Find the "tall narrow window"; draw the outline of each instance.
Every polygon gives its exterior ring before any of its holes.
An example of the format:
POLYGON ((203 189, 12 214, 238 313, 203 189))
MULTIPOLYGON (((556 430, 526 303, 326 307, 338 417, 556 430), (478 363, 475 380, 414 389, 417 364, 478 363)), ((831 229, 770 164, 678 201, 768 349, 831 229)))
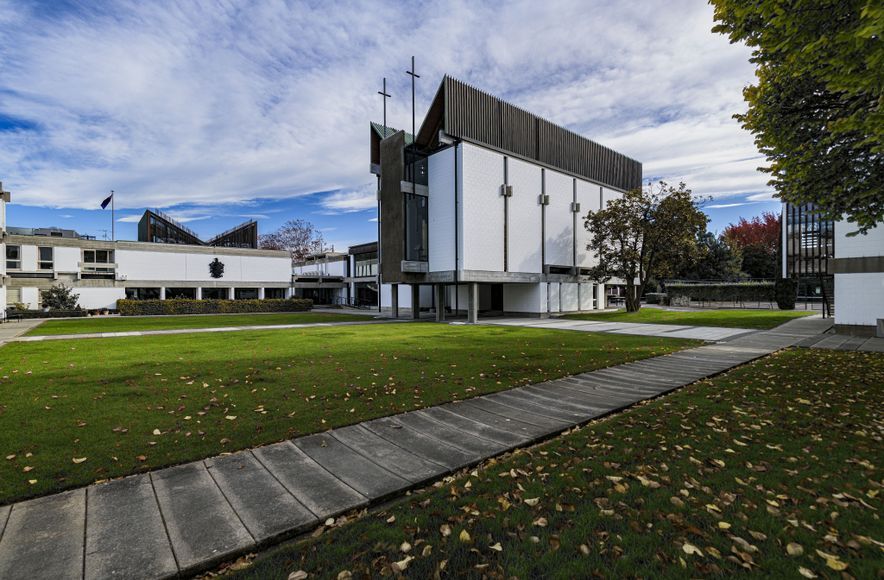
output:
POLYGON ((428 200, 426 196, 405 193, 405 259, 409 261, 428 261, 428 200))
POLYGON ((54 266, 53 257, 54 252, 52 247, 38 247, 38 269, 43 270, 52 270, 54 266))
POLYGON ((20 246, 6 245, 6 268, 9 270, 17 270, 21 268, 21 250, 20 246))

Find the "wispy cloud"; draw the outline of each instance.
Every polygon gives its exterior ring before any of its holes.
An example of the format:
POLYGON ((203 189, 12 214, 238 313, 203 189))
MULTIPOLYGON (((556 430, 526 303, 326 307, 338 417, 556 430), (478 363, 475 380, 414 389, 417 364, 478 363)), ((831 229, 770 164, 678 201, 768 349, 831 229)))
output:
MULTIPOLYGON (((5 39, 0 45, 0 115, 16 121, 0 133, 0 167, 15 169, 2 177, 18 203, 53 207, 92 208, 113 188, 118 209, 184 204, 234 204, 256 199, 303 198, 305 214, 321 191, 321 213, 357 212, 375 208, 373 186, 367 186, 367 121, 379 118, 378 79, 388 77, 390 124, 410 126, 410 88, 403 72, 408 56, 415 53, 421 78, 417 86, 418 115, 426 108, 443 74, 450 73, 645 162, 646 175, 687 182, 696 193, 721 198, 747 194, 771 197, 766 176, 754 169, 762 164, 751 138, 731 117, 744 108, 740 89, 754 79, 748 49, 710 32, 712 8, 694 0, 622 3, 611 0, 517 0, 501 10, 495 1, 446 0, 403 8, 396 1, 355 0, 343 6, 303 1, 255 4, 246 9, 233 4, 181 2, 173 5, 120 0, 91 4, 37 4, 19 0, 0 0, 0 19, 5 39)), ((180 216, 182 221, 209 219, 209 214, 180 216)))
POLYGON ((141 214, 135 214, 131 215, 127 215, 116 219, 117 222, 128 223, 138 223, 143 215, 141 214))

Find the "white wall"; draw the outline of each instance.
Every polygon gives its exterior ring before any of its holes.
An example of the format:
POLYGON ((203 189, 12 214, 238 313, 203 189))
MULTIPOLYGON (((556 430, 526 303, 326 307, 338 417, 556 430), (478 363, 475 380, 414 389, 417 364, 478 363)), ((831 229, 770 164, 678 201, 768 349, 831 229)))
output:
POLYGON ((591 211, 597 211, 600 207, 600 186, 578 179, 577 182, 577 200, 581 207, 577 220, 575 232, 577 253, 577 261, 576 265, 584 268, 593 266, 598 263, 598 258, 586 249, 591 239, 591 233, 586 229, 584 221, 585 216, 591 211))
POLYGON ((845 221, 835 222, 835 258, 884 256, 884 223, 880 224, 866 234, 847 237, 847 234, 856 230, 856 226, 845 221))
POLYGON ((194 253, 128 250, 118 249, 116 253, 117 273, 127 280, 148 281, 180 281, 184 282, 201 281, 222 283, 227 282, 277 282, 288 283, 291 279, 291 263, 288 257, 273 257, 194 253), (225 266, 223 277, 218 279, 212 278, 209 271, 209 264, 217 257, 225 266))
POLYGON ((552 170, 546 170, 546 194, 550 196, 550 201, 545 210, 545 228, 546 232, 545 247, 545 258, 547 264, 566 266, 573 266, 573 215, 571 211, 571 204, 573 200, 573 178, 552 170))
POLYGON ((547 283, 547 298, 548 312, 553 313, 560 312, 560 283, 547 283))
POLYGON ((593 283, 580 283, 579 288, 579 309, 582 311, 592 310, 594 308, 593 291, 593 283))
POLYGON ((115 309, 117 308, 116 300, 125 298, 125 288, 106 288, 74 287, 73 292, 79 295, 78 300, 78 304, 81 308, 88 309, 100 309, 102 308, 115 309))
MULTIPOLYGON (((398 304, 400 308, 411 308, 412 304, 411 297, 411 286, 407 284, 398 284, 398 292, 399 300, 398 304)), ((392 305, 392 284, 381 284, 381 304, 382 308, 390 308, 392 305)), ((433 298, 432 294, 433 290, 431 286, 425 285, 420 286, 420 307, 429 307, 432 303, 433 298)))
POLYGON ((41 308, 40 297, 38 288, 34 287, 23 287, 21 290, 21 302, 26 305, 28 309, 37 309, 41 308))
POLYGON ((507 179, 513 190, 513 194, 508 201, 508 243, 507 264, 509 272, 523 272, 538 273, 542 272, 542 208, 538 200, 542 189, 541 167, 510 157, 507 161, 507 179))
MULTIPOLYGON (((429 200, 428 217, 429 271, 434 272, 455 270, 455 177, 454 172, 455 148, 451 147, 429 157, 429 178, 428 182, 429 200)), ((459 169, 458 174, 463 175, 459 169)))
MULTIPOLYGON (((884 318, 884 272, 835 274, 835 324, 875 326, 878 319, 884 318)), ((880 224, 867 234, 848 237, 847 234, 856 230, 855 226, 844 221, 835 223, 835 259, 884 256, 884 224, 880 224)))
POLYGON ((504 284, 503 289, 504 310, 507 312, 522 313, 533 313, 537 314, 546 312, 546 299, 545 284, 504 284))
POLYGON ((36 245, 21 245, 21 271, 33 272, 37 270, 37 256, 38 254, 36 245))
POLYGON ((79 264, 82 258, 81 249, 76 247, 54 247, 54 269, 56 272, 73 273, 77 273, 80 271, 79 264))
POLYGON ((560 310, 563 312, 573 312, 579 310, 578 291, 578 283, 562 283, 560 286, 560 310))
POLYGON ((500 188, 503 183, 503 155, 469 144, 465 143, 461 145, 462 189, 462 203, 459 207, 459 218, 463 226, 460 233, 461 243, 462 268, 468 270, 502 271, 504 263, 504 206, 500 188))
POLYGON ((884 273, 875 272, 873 273, 835 274, 835 323, 841 325, 852 325, 875 326, 878 319, 884 318, 884 273))

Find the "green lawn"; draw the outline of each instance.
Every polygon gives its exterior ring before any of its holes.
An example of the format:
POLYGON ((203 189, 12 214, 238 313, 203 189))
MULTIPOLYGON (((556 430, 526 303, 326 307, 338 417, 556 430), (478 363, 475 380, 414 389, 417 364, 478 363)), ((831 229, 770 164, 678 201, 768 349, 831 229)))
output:
POLYGON ((370 316, 340 313, 292 312, 294 313, 262 313, 174 316, 84 318, 49 320, 29 331, 26 335, 51 335, 160 330, 189 329, 257 325, 277 325, 331 322, 364 321, 373 320, 370 316))
POLYGON ((206 457, 386 415, 669 352, 696 343, 666 339, 498 327, 441 325, 432 323, 391 324, 102 339, 88 339, 6 344, 0 351, 0 455, 0 503, 120 475, 206 457))
POLYGON ((539 446, 489 463, 429 490, 413 494, 384 512, 369 514, 304 541, 288 543, 258 557, 238 578, 284 578, 300 569, 314 578, 340 578, 339 572, 350 571, 353 578, 392 576, 397 569, 414 578, 448 577, 533 578, 635 577, 642 578, 729 577, 751 571, 769 578, 838 578, 840 569, 854 578, 876 578, 884 566, 881 483, 884 365, 882 354, 790 349, 594 423, 539 446))
POLYGON ((770 329, 793 319, 813 314, 813 312, 803 311, 716 309, 684 311, 665 310, 658 308, 642 307, 638 313, 628 313, 624 310, 609 312, 588 313, 567 315, 562 318, 570 319, 593 320, 608 322, 625 322, 727 327, 755 329, 770 329))

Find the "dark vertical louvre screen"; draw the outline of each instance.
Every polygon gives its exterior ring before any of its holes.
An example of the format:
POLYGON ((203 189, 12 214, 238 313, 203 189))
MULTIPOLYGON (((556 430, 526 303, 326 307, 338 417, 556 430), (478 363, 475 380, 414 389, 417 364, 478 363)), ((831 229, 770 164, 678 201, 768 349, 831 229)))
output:
POLYGON ((445 116, 446 131, 453 136, 484 144, 556 167, 591 180, 625 191, 640 186, 642 177, 641 163, 523 110, 453 78, 446 77, 444 82, 445 116))

